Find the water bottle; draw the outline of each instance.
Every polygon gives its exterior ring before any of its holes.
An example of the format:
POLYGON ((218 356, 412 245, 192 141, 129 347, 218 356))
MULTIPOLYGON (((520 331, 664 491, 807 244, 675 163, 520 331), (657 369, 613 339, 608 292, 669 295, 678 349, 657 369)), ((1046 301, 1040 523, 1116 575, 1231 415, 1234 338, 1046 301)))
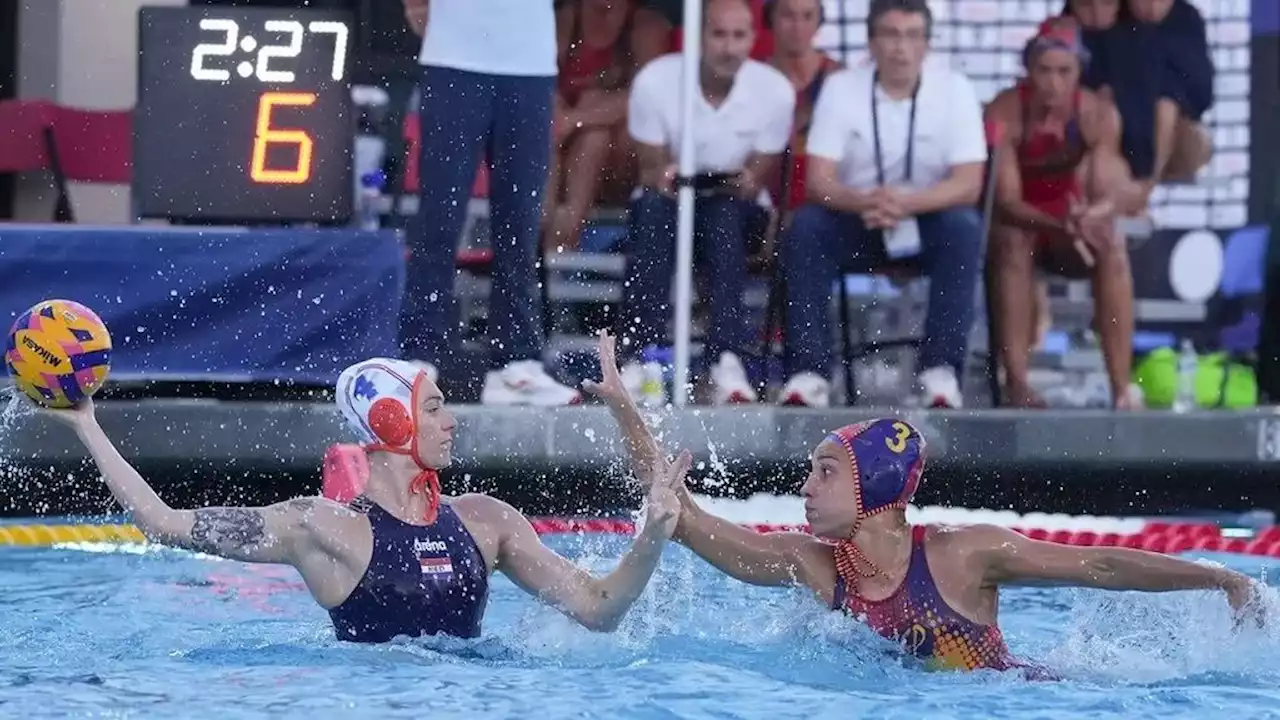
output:
POLYGON ((1194 344, 1188 339, 1182 339, 1177 364, 1177 390, 1173 406, 1175 412, 1189 412, 1195 407, 1195 390, 1194 385, 1196 368, 1198 360, 1194 344))
POLYGON ((384 174, 380 169, 362 174, 360 180, 360 191, 357 204, 358 226, 363 230, 377 231, 381 228, 381 203, 386 179, 384 174))
POLYGON ((674 352, 672 348, 649 345, 642 350, 641 357, 643 376, 641 391, 643 396, 665 397, 669 386, 674 382, 674 352))

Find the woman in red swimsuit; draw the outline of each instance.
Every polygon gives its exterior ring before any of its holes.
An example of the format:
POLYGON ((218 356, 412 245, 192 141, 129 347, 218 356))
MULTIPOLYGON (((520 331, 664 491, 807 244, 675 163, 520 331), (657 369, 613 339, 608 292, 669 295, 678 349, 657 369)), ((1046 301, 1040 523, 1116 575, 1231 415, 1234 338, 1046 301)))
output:
MULTIPOLYGON (((686 488, 683 492, 683 510, 674 538, 726 574, 754 585, 808 587, 824 605, 859 619, 935 669, 1009 669, 1023 666, 1010 655, 998 625, 999 587, 1006 585, 1051 583, 1121 590, 1160 591, 1221 588, 1236 611, 1255 606, 1255 583, 1245 575, 1154 553, 1117 547, 1078 547, 1033 540, 1009 529, 988 525, 953 527, 913 526, 904 514, 923 477, 927 445, 919 430, 901 419, 885 418, 845 426, 824 438, 812 452, 810 471, 801 489, 811 534, 795 532, 761 533, 717 517, 700 508, 686 488)), ((618 377, 611 338, 601 336, 602 383, 587 383, 586 390, 606 399, 623 430, 635 473, 645 484, 670 466, 618 377)))

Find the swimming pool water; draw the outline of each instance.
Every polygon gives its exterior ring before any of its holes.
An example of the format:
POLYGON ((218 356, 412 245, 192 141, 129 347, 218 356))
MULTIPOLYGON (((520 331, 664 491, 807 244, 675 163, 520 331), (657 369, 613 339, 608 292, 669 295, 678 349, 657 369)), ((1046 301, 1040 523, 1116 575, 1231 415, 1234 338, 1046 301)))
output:
MULTIPOLYGON (((1280 631, 1233 634, 1224 599, 1208 592, 1153 595, 1041 588, 1005 590, 1000 616, 1014 653, 1051 666, 1066 678, 1059 682, 1032 682, 1010 673, 926 673, 895 655, 886 643, 850 620, 826 612, 798 591, 751 587, 721 576, 682 547, 671 545, 653 584, 616 634, 591 634, 524 595, 502 576, 495 576, 482 640, 421 639, 380 646, 359 646, 335 641, 326 614, 310 600, 293 570, 229 562, 160 548, 0 549, 0 587, 6 588, 0 630, 0 714, 13 717, 424 718, 806 718, 1158 718, 1254 718, 1280 716, 1280 631)), ((609 568, 626 538, 554 536, 545 542, 597 571, 609 568)), ((1257 576, 1265 567, 1252 558, 1214 557, 1257 576)))

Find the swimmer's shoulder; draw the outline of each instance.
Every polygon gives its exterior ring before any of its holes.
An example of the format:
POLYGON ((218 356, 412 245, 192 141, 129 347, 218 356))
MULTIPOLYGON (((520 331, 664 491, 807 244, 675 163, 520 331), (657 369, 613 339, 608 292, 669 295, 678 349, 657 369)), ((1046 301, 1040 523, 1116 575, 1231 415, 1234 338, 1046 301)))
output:
POLYGON ((353 532, 368 531, 368 518, 360 509, 319 496, 305 496, 291 499, 282 504, 294 515, 293 521, 308 537, 324 547, 333 544, 347 545, 340 540, 350 538, 353 532))
POLYGON ((1025 536, 1007 527, 983 523, 962 525, 932 525, 926 526, 924 541, 930 558, 945 561, 952 564, 981 564, 989 561, 993 555, 1025 540, 1025 536))
POLYGON ((442 501, 451 506, 492 569, 495 565, 501 549, 507 539, 522 529, 533 531, 526 517, 509 504, 494 497, 477 493, 470 493, 462 495, 445 497, 442 501))
POLYGON ((295 497, 278 505, 290 514, 290 523, 297 529, 291 564, 299 571, 315 599, 325 608, 336 607, 349 596, 366 572, 373 553, 372 526, 362 510, 319 496, 295 497))
POLYGON ((998 121, 1001 125, 1005 139, 1015 145, 1022 133, 1022 114, 1021 101, 1018 86, 1014 85, 999 92, 986 106, 983 118, 989 122, 998 121))
POLYGON ((506 502, 488 495, 477 493, 469 493, 458 496, 448 497, 443 500, 450 505, 458 516, 474 535, 479 530, 504 536, 529 526, 529 521, 520 511, 506 502))

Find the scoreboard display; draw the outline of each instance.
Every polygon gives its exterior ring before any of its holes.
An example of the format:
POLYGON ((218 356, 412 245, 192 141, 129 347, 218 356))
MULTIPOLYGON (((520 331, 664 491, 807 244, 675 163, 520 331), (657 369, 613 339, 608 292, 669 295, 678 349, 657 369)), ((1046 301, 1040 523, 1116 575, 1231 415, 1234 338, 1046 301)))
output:
POLYGON ((134 121, 133 193, 138 216, 196 223, 295 223, 344 224, 352 215, 354 118, 349 79, 353 26, 349 12, 338 10, 188 6, 142 8, 139 13, 138 101, 134 121))

